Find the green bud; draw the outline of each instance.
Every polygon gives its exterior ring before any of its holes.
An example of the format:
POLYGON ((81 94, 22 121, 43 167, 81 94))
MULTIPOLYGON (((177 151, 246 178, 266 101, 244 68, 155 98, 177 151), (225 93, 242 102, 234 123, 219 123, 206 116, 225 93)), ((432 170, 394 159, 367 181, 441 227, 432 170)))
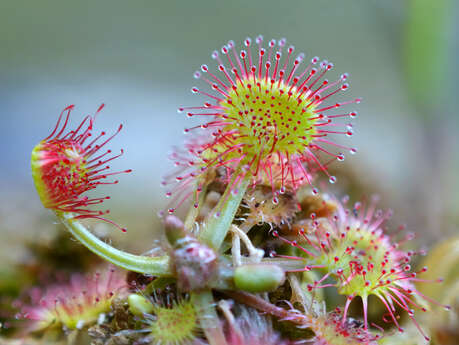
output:
POLYGON ((129 305, 129 309, 131 313, 137 316, 152 312, 154 308, 153 305, 150 300, 143 296, 138 294, 130 294, 127 300, 129 305))
POLYGON ((234 280, 235 284, 238 289, 253 293, 273 291, 283 283, 285 279, 285 273, 282 268, 276 265, 262 264, 250 264, 235 268, 234 280))
POLYGON ((217 256, 213 249, 200 242, 193 236, 186 231, 183 224, 180 219, 174 216, 169 216, 165 218, 164 224, 166 231, 166 236, 173 250, 171 256, 177 279, 177 286, 179 290, 184 291, 198 290, 208 285, 214 279, 218 267, 217 256))

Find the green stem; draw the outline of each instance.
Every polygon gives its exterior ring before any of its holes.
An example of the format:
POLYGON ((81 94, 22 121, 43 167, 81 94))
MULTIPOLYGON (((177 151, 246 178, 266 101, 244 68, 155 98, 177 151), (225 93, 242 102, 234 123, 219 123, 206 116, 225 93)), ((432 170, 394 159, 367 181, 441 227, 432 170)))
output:
POLYGON ((220 200, 213 211, 208 217, 208 219, 201 231, 199 237, 202 241, 217 251, 219 249, 227 234, 244 195, 250 182, 249 178, 242 179, 235 188, 234 184, 235 180, 239 178, 239 174, 235 173, 233 176, 220 200), (238 192, 233 193, 234 189, 238 192))
MULTIPOLYGON (((308 261, 304 260, 294 260, 282 258, 263 258, 261 262, 267 264, 273 264, 278 266, 282 268, 286 271, 291 271, 300 270, 304 268, 309 264, 308 261)), ((245 263, 245 260, 243 260, 243 263, 245 263)))
POLYGON ((210 345, 227 345, 221 326, 219 319, 214 306, 214 301, 212 293, 210 290, 205 290, 200 292, 193 292, 191 295, 191 299, 196 308, 199 316, 201 328, 203 329, 207 339, 210 345))
POLYGON ((55 212, 57 216, 60 220, 78 241, 79 241, 91 251, 106 260, 119 267, 129 270, 144 274, 149 274, 160 277, 165 277, 173 275, 170 268, 170 260, 169 256, 153 257, 134 255, 117 249, 109 245, 90 232, 84 225, 74 218, 72 213, 55 212))

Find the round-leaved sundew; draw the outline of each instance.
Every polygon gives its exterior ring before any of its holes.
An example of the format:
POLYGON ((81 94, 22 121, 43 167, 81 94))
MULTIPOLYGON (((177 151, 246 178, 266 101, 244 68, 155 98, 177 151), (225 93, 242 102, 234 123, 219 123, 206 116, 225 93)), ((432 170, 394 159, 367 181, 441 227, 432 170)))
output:
POLYGON ((254 42, 249 38, 244 40, 244 49, 237 51, 234 42, 230 41, 221 48, 221 53, 215 51, 211 54, 217 65, 215 70, 204 64, 194 76, 207 84, 206 90, 194 86, 191 91, 206 98, 203 106, 183 107, 178 110, 191 118, 200 117, 207 120, 194 127, 185 129, 185 133, 193 132, 193 136, 182 153, 176 152, 172 156, 175 166, 179 167, 179 172, 165 180, 163 184, 179 182, 165 194, 174 197, 175 208, 168 209, 171 213, 192 194, 187 187, 193 185, 198 193, 208 181, 210 170, 221 169, 231 188, 237 189, 240 182, 244 180, 256 185, 262 183, 272 187, 272 201, 277 204, 279 192, 294 191, 307 182, 315 195, 318 191, 312 180, 316 171, 323 171, 331 183, 336 183, 336 177, 329 174, 327 167, 331 162, 344 160, 344 152, 356 153, 356 149, 339 144, 332 139, 335 135, 353 136, 352 123, 335 121, 341 119, 352 119, 358 115, 355 111, 339 111, 344 105, 361 102, 359 98, 341 102, 332 102, 333 96, 348 89, 347 74, 342 74, 337 80, 329 81, 324 75, 333 68, 333 63, 314 57, 307 62, 303 53, 294 56, 294 47, 286 45, 286 39, 268 41, 267 47, 263 47, 263 36, 258 36, 254 42))
MULTIPOLYGON (((372 295, 378 298, 385 307, 387 312, 383 318, 385 322, 393 322, 401 333, 403 330, 398 321, 398 311, 404 311, 427 340, 429 339, 414 317, 416 309, 427 312, 425 302, 439 304, 416 289, 414 283, 442 282, 442 279, 426 280, 418 278, 418 273, 426 272, 427 266, 416 272, 410 265, 412 257, 423 252, 406 251, 401 248, 405 243, 413 239, 414 235, 410 232, 400 240, 395 240, 396 234, 388 234, 385 228, 385 222, 392 216, 392 211, 383 211, 376 208, 378 198, 374 197, 367 208, 364 202, 356 202, 351 209, 346 208, 347 197, 341 202, 337 202, 337 212, 327 218, 318 218, 312 213, 310 223, 298 229, 298 237, 294 240, 282 237, 276 230, 271 233, 285 243, 296 248, 299 256, 271 255, 293 260, 299 263, 299 268, 290 272, 312 271, 323 272, 322 277, 307 285, 308 291, 335 286, 340 294, 347 296, 344 308, 343 322, 345 322, 351 302, 358 296, 362 299, 364 322, 364 330, 368 329, 368 298, 372 295)), ((403 226, 398 231, 405 230, 403 226)), ((445 305, 446 310, 450 307, 445 305)))
POLYGON ((80 329, 101 320, 105 314, 111 312, 111 305, 114 298, 127 292, 127 285, 122 273, 109 267, 105 272, 84 276, 77 274, 72 275, 70 282, 67 284, 58 284, 52 285, 43 290, 35 288, 30 291, 30 295, 31 303, 23 306, 17 317, 28 321, 25 329, 30 332, 40 331, 55 327, 67 329, 80 329))
POLYGON ((105 105, 100 106, 94 116, 86 116, 76 129, 65 132, 73 106, 72 104, 63 110, 52 133, 33 148, 31 160, 32 174, 39 197, 44 206, 56 212, 72 214, 74 219, 94 218, 106 221, 118 227, 118 225, 103 217, 110 211, 93 210, 89 207, 102 203, 111 197, 101 197, 91 198, 82 194, 94 189, 101 185, 116 184, 117 180, 111 181, 106 179, 118 174, 132 172, 128 170, 116 172, 109 172, 110 166, 107 164, 122 155, 123 151, 117 155, 112 155, 111 149, 101 151, 122 129, 122 124, 113 135, 105 139, 107 133, 103 131, 93 137, 93 126, 97 115, 105 105))

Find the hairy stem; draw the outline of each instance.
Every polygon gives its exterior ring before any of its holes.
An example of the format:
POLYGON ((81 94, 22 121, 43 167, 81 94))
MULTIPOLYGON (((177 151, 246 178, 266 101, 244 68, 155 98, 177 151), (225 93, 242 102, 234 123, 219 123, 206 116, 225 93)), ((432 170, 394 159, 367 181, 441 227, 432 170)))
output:
POLYGON ((234 174, 220 200, 213 211, 209 216, 207 221, 199 234, 199 238, 205 243, 217 251, 219 249, 227 234, 247 188, 250 182, 248 178, 242 179, 235 187, 236 180, 240 178, 239 174, 234 174))
POLYGON ((75 238, 91 251, 106 260, 119 267, 129 270, 144 274, 148 274, 160 277, 165 277, 173 275, 170 268, 170 260, 169 256, 152 257, 135 255, 116 249, 103 241, 89 231, 84 225, 74 218, 73 214, 70 213, 56 212, 57 216, 60 220, 72 234, 75 238))
POLYGON ((199 317, 201 326, 203 330, 210 345, 227 345, 219 319, 214 306, 215 305, 211 290, 205 290, 200 292, 195 292, 191 294, 191 299, 196 308, 198 312, 199 317))
POLYGON ((241 303, 245 304, 270 315, 275 316, 282 319, 288 317, 288 311, 269 302, 258 296, 257 295, 245 292, 225 291, 225 295, 226 294, 233 299, 241 303))
POLYGON ((238 302, 249 306, 267 314, 274 316, 280 319, 292 322, 299 325, 308 325, 310 317, 307 315, 293 313, 287 310, 277 306, 254 294, 243 292, 229 291, 225 291, 225 294, 238 302))
POLYGON ((299 280, 296 273, 289 273, 288 278, 292 292, 291 302, 298 302, 302 304, 305 313, 312 314, 313 310, 314 296, 305 293, 302 288, 299 280))

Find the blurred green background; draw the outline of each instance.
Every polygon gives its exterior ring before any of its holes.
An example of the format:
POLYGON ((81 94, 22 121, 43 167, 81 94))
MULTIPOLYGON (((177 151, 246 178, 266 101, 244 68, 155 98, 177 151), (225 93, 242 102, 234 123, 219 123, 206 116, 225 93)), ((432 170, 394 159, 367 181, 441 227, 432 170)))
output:
POLYGON ((30 153, 35 144, 49 133, 62 109, 69 104, 76 104, 72 123, 78 123, 83 116, 94 112, 102 102, 107 104, 98 120, 97 128, 115 130, 120 122, 124 124, 124 130, 112 143, 112 149, 125 148, 125 156, 113 164, 113 168, 132 168, 135 172, 120 178, 121 184, 102 190, 113 198, 107 205, 112 210, 112 219, 129 229, 127 235, 109 227, 108 234, 119 246, 140 252, 151 247, 158 221, 156 213, 166 205, 159 179, 173 167, 166 158, 171 146, 182 144, 182 129, 190 124, 186 118, 175 111, 181 105, 201 105, 202 99, 192 95, 189 90, 196 83, 191 74, 203 63, 213 66, 210 53, 232 39, 239 43, 247 36, 263 34, 266 39, 285 37, 309 58, 315 55, 331 60, 336 66, 330 78, 349 71, 351 88, 346 97, 363 97, 363 102, 356 108, 360 115, 355 123, 356 134, 352 139, 359 152, 337 168, 339 192, 351 190, 354 195, 369 195, 378 191, 382 196, 382 204, 395 209, 395 221, 407 223, 408 229, 418 232, 420 244, 429 244, 457 231, 459 223, 459 96, 459 3, 454 0, 401 0, 189 1, 47 1, 0 0, 0 145, 2 153, 0 163, 0 230, 3 236, 0 242, 1 266, 26 258, 23 251, 24 240, 41 242, 49 236, 55 220, 52 214, 42 207, 33 186, 30 171, 30 153))

